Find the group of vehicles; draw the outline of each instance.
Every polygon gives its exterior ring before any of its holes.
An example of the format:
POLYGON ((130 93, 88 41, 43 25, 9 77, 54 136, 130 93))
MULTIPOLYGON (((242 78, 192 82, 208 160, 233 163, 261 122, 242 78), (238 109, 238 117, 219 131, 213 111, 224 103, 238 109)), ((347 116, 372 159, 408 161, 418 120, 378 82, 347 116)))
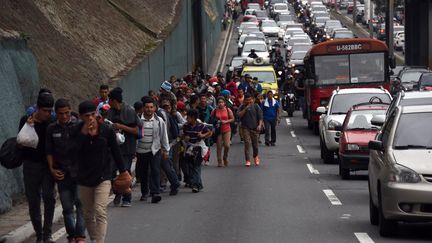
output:
MULTIPOLYGON (((389 59, 387 46, 381 40, 356 38, 337 21, 330 18, 326 6, 321 2, 306 0, 291 0, 292 9, 285 0, 265 1, 269 14, 269 18, 259 20, 255 28, 259 28, 263 34, 261 45, 268 44, 266 55, 270 58, 273 51, 280 51, 282 45, 285 49, 285 68, 294 67, 303 71, 305 78, 304 87, 305 103, 303 114, 308 124, 315 134, 319 135, 321 154, 324 163, 338 163, 341 179, 350 179, 351 173, 358 170, 368 170, 369 203, 371 224, 379 226, 379 231, 382 236, 389 236, 397 232, 397 221, 410 222, 432 221, 432 139, 432 130, 426 126, 432 122, 432 87, 432 72, 424 67, 394 67, 394 60, 389 59), (267 36, 276 36, 283 43, 278 45, 278 49, 272 48, 267 40, 267 36), (342 33, 347 35, 347 39, 334 38, 342 33), (266 31, 266 27, 269 22, 274 29, 266 31), (325 37, 320 41, 318 34, 325 37)), ((275 75, 268 75, 269 79, 277 83, 274 65, 256 67, 244 66, 238 70, 243 73, 266 71, 275 75)), ((395 26, 395 37, 396 48, 402 48, 404 40, 403 26, 395 26)), ((349 12, 352 7, 352 1, 341 1, 349 12)), ((295 93, 286 98, 293 104, 296 99, 295 93)), ((243 46, 255 45, 257 42, 246 40, 243 46)), ((322 1, 329 6, 336 1, 322 1)), ((380 32, 381 25, 377 25, 377 31, 380 32)), ((361 7, 362 3, 358 1, 357 7, 361 7)), ((259 11, 266 11, 261 7, 259 11)))

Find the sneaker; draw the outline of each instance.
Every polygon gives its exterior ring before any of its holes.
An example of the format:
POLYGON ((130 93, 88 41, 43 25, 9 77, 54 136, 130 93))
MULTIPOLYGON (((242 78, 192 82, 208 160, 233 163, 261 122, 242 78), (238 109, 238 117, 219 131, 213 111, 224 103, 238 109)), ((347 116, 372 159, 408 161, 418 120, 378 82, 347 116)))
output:
POLYGON ((250 167, 251 165, 251 163, 248 159, 245 163, 246 168, 247 167, 250 167))
POLYGON ((140 201, 145 201, 146 203, 147 199, 147 196, 141 196, 140 199, 140 201))
POLYGON ((258 166, 260 165, 260 160, 258 156, 254 158, 255 165, 258 166))
POLYGON ((43 243, 55 243, 55 242, 52 237, 51 235, 47 237, 44 237, 43 243))
POLYGON ((200 191, 198 187, 194 186, 192 189, 193 194, 194 193, 198 193, 200 191))
POLYGON ((210 162, 209 161, 205 161, 204 164, 205 166, 209 166, 210 164, 210 162))
POLYGON ((176 188, 171 189, 170 193, 169 194, 170 196, 174 196, 178 194, 179 191, 177 186, 176 188))
POLYGON ((156 204, 160 202, 162 198, 161 197, 160 195, 153 195, 151 201, 151 203, 156 204))
POLYGON ((119 207, 121 202, 121 196, 122 195, 119 194, 115 195, 115 197, 113 201, 113 203, 115 207, 119 207))
POLYGON ((122 207, 131 207, 131 202, 125 201, 124 201, 121 206, 122 207))

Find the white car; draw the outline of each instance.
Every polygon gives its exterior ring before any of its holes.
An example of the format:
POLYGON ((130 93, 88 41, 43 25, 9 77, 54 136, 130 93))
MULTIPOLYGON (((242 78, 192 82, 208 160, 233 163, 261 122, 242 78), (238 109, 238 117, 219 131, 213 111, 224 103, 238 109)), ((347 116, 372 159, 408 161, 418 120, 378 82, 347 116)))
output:
POLYGON ((306 36, 299 35, 291 37, 287 44, 287 47, 286 47, 288 51, 291 51, 294 45, 301 43, 304 44, 312 44, 311 40, 310 40, 309 36, 306 36))
POLYGON ((334 90, 327 107, 321 106, 317 108, 316 112, 321 114, 319 122, 319 131, 320 137, 321 157, 325 163, 329 163, 333 162, 335 153, 339 147, 339 138, 340 132, 335 129, 341 126, 349 109, 354 105, 367 102, 378 100, 385 103, 390 103, 392 98, 390 94, 387 90, 378 88, 352 88, 350 89, 346 89, 334 90))
POLYGON ((265 35, 266 36, 278 36, 279 31, 280 29, 279 27, 274 20, 266 20, 261 22, 261 30, 265 35))
POLYGON ((296 27, 294 28, 287 28, 287 29, 283 37, 284 46, 285 45, 287 45, 290 38, 292 37, 293 33, 297 32, 300 33, 305 33, 303 29, 301 28, 296 27))
POLYGON ((330 17, 317 17, 315 18, 314 16, 314 22, 317 27, 324 27, 324 26, 326 22, 326 21, 330 20, 330 17))
POLYGON ((296 51, 291 54, 289 62, 290 65, 303 65, 304 63, 304 58, 306 55, 307 51, 296 51))
POLYGON ((249 15, 254 15, 255 13, 255 9, 246 9, 244 15, 244 16, 249 15))
POLYGON ((243 22, 243 24, 242 22, 238 28, 238 36, 240 37, 242 34, 244 29, 250 27, 257 27, 257 24, 252 22, 243 22))
POLYGON ((404 32, 399 32, 394 39, 394 49, 397 50, 403 50, 403 48, 405 44, 404 32))
POLYGON ((251 41, 249 41, 244 43, 243 50, 241 56, 244 58, 248 57, 248 56, 251 52, 252 49, 254 49, 258 57, 266 58, 269 57, 269 54, 267 45, 265 41, 255 40, 251 41))
POLYGON ((277 3, 273 5, 273 12, 272 12, 274 17, 278 15, 278 14, 285 13, 289 13, 288 5, 285 3, 277 3))

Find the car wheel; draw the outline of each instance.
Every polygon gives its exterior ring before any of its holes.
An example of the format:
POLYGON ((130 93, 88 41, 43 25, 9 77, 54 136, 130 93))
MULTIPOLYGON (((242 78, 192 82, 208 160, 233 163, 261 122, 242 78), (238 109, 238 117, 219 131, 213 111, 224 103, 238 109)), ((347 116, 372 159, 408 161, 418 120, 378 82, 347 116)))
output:
POLYGON ((376 207, 373 203, 373 201, 371 195, 370 196, 371 191, 369 188, 369 213, 370 223, 373 225, 378 225, 379 223, 379 211, 378 207, 376 207))
POLYGON ((346 168, 343 168, 341 163, 339 163, 339 168, 341 177, 343 180, 347 180, 350 179, 350 170, 346 168))
POLYGON ((312 122, 313 127, 313 131, 314 135, 319 135, 319 126, 318 122, 312 122))
POLYGON ((333 163, 334 159, 334 152, 328 150, 324 141, 322 143, 321 151, 322 149, 323 159, 324 163, 327 164, 333 163))
POLYGON ((321 159, 324 159, 323 147, 323 143, 321 137, 320 138, 320 155, 321 159))
POLYGON ((379 232, 380 236, 384 237, 388 237, 393 235, 397 229, 397 221, 393 220, 386 219, 383 213, 382 202, 381 197, 381 193, 379 193, 379 208, 378 212, 379 220, 379 232))

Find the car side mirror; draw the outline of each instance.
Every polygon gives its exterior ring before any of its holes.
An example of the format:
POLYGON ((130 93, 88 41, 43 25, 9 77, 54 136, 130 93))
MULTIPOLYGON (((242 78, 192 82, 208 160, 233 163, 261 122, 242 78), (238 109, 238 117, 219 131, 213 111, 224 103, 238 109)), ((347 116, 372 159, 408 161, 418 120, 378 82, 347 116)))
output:
POLYGON ((325 114, 326 112, 326 108, 323 106, 321 106, 317 108, 316 111, 317 113, 321 114, 325 114))
POLYGON ((383 151, 384 149, 382 141, 374 140, 370 140, 368 144, 368 148, 371 150, 383 151))

